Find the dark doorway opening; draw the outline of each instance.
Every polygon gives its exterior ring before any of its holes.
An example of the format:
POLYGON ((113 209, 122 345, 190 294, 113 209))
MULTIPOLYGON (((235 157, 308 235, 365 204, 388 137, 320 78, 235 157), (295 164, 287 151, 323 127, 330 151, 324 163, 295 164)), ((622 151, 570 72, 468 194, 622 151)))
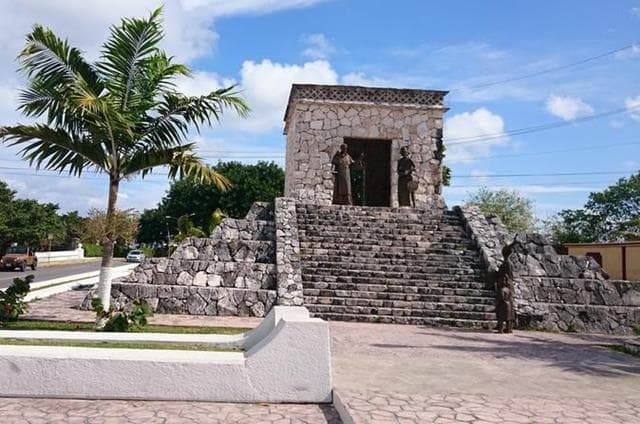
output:
POLYGON ((343 141, 347 144, 349 155, 356 161, 351 168, 352 198, 354 205, 367 206, 390 206, 391 171, 390 166, 391 144, 390 140, 368 139, 347 139, 343 141))

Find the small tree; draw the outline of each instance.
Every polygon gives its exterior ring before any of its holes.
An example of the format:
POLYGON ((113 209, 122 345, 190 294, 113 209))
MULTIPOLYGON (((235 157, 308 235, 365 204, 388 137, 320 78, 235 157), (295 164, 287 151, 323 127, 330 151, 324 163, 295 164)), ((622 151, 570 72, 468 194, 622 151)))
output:
MULTIPOLYGON (((139 218, 138 214, 132 209, 116 210, 111 219, 111 226, 112 236, 117 244, 126 245, 135 239, 138 230, 139 218)), ((106 235, 108 230, 107 225, 107 214, 105 210, 93 208, 88 211, 87 217, 82 224, 83 232, 81 239, 84 243, 99 243, 106 235)))
POLYGON ((532 201, 523 196, 518 191, 505 189, 493 190, 483 187, 469 197, 466 204, 478 206, 483 213, 488 214, 493 214, 498 216, 506 227, 512 232, 530 232, 534 230, 535 220, 532 201))
POLYGON ((243 116, 248 113, 248 105, 237 95, 233 86, 216 90, 201 96, 188 96, 177 91, 174 83, 175 77, 192 74, 185 65, 175 63, 159 46, 163 37, 160 7, 146 19, 123 19, 120 24, 112 27, 110 36, 103 46, 99 60, 95 63, 88 62, 80 51, 45 27, 36 25, 26 38, 26 45, 18 57, 29 86, 21 92, 19 108, 29 118, 45 117, 46 123, 0 127, 0 138, 9 145, 21 147, 22 156, 34 166, 79 175, 91 168, 108 176, 107 229, 104 239, 98 294, 106 311, 109 306, 115 233, 113 224, 120 184, 124 179, 148 175, 157 167, 168 166, 170 178, 186 177, 205 184, 213 184, 223 190, 229 187, 229 181, 202 161, 195 153, 195 144, 187 142, 189 129, 211 124, 219 120, 225 108, 231 108, 243 116))

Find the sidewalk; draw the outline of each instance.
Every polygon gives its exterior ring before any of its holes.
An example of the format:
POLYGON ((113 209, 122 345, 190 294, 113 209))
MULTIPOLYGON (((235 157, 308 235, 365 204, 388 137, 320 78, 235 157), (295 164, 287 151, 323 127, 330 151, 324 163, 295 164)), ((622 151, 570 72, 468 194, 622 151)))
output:
POLYGON ((604 336, 585 336, 532 332, 516 332, 512 335, 454 329, 438 329, 415 326, 366 324, 331 322, 334 386, 350 414, 356 423, 446 423, 463 422, 486 423, 640 423, 640 358, 606 349, 602 344, 621 343, 620 338, 604 336))
MULTIPOLYGON (((592 335, 575 335, 518 331, 511 335, 455 329, 439 329, 417 326, 331 322, 331 330, 334 386, 345 408, 355 423, 533 423, 585 423, 589 424, 640 423, 640 358, 614 351, 603 345, 621 344, 624 338, 592 335)), ((39 400, 37 405, 71 415, 86 414, 87 422, 219 422, 338 423, 331 407, 292 405, 252 405, 96 401, 86 404, 60 400, 39 400), (194 416, 186 417, 182 411, 193 411, 194 416)), ((72 291, 32 303, 28 318, 93 321, 93 312, 72 309, 85 295, 85 291, 72 291)), ((254 327, 261 319, 252 318, 155 315, 151 322, 159 324, 254 327)), ((15 410, 31 411, 32 400, 3 400, 0 404, 14 405, 15 410)), ((5 413, 0 405, 0 418, 5 413)))

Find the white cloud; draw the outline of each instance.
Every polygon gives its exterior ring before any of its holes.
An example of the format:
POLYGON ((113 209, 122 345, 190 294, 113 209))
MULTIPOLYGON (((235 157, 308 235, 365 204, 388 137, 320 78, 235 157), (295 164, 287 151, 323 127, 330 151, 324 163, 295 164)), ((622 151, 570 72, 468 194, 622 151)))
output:
POLYGON ((509 142, 508 137, 503 135, 505 127, 503 118, 499 115, 492 112, 485 108, 480 108, 472 112, 466 112, 455 115, 445 120, 444 130, 446 151, 446 160, 448 163, 465 162, 471 162, 488 155, 492 147, 499 146, 503 146, 509 142), (490 138, 475 141, 475 137, 487 137, 490 136, 490 138))
POLYGON ((640 95, 634 98, 627 98, 625 101, 625 106, 631 118, 639 122, 640 122, 640 95))
POLYGON ((221 77, 217 74, 203 71, 197 71, 190 77, 180 77, 175 81, 178 91, 190 96, 198 96, 207 94, 218 89, 237 84, 234 79, 221 77))
POLYGON ((180 0, 180 2, 186 10, 208 10, 213 16, 222 16, 246 14, 264 14, 286 9, 308 7, 325 0, 180 0))
POLYGON ((319 33, 315 33, 303 37, 303 41, 307 47, 303 52, 303 55, 315 60, 322 59, 326 59, 336 51, 336 49, 332 43, 328 40, 324 34, 319 33))
POLYGON ((246 61, 242 64, 240 86, 243 95, 252 109, 251 116, 247 119, 236 119, 232 114, 222 123, 229 125, 233 128, 251 132, 257 132, 273 130, 279 128, 283 125, 283 119, 291 86, 294 83, 336 84, 337 80, 337 74, 332 68, 329 62, 321 60, 308 62, 301 65, 291 64, 283 64, 266 59, 259 63, 252 61, 246 61))
MULTIPOLYGON (((156 0, 112 0, 108 1, 88 0, 23 0, 2 2, 0 18, 0 117, 0 125, 28 121, 15 112, 17 89, 24 84, 16 72, 17 64, 15 58, 24 44, 24 35, 37 23, 50 27, 56 34, 83 50, 89 60, 97 60, 101 45, 108 36, 110 25, 118 23, 122 17, 144 16, 163 3, 156 0)), ((164 2, 164 27, 166 36, 163 45, 168 54, 176 56, 177 61, 191 63, 196 59, 212 53, 219 37, 215 29, 216 18, 223 16, 265 14, 291 8, 309 7, 321 0, 176 0, 164 2)), ((260 64, 255 66, 255 73, 247 73, 247 93, 256 117, 243 123, 252 128, 276 128, 281 121, 288 90, 288 79, 309 82, 328 82, 320 73, 324 65, 325 75, 333 75, 332 83, 336 79, 330 65, 313 62, 299 67, 292 65, 273 65, 280 78, 266 78, 276 87, 253 87, 266 79, 261 77, 260 64), (260 119, 265 109, 271 118, 260 119), (264 94, 264 99, 254 100, 264 94), (273 112, 273 107, 282 109, 273 112), (282 89, 286 92, 282 100, 282 89)), ((19 177, 8 171, 0 170, 0 179, 8 182, 21 196, 60 204, 63 210, 78 209, 84 211, 91 206, 104 207, 106 200, 106 185, 100 181, 88 179, 48 178, 31 176, 19 177)), ((128 199, 123 196, 121 206, 141 208, 154 205, 165 185, 153 184, 142 183, 130 183, 128 199), (139 191, 135 186, 141 184, 139 191)), ((232 84, 234 80, 206 72, 196 72, 193 79, 181 79, 178 83, 181 89, 190 94, 203 94, 215 88, 232 84)), ((21 162, 16 155, 18 149, 1 146, 0 153, 3 166, 18 166, 21 162)))
POLYGON ((558 117, 566 121, 572 121, 581 117, 590 116, 594 114, 594 109, 588 104, 582 100, 576 97, 551 95, 547 100, 546 105, 546 111, 553 115, 558 117))
POLYGON ((351 85, 373 87, 399 87, 404 86, 397 81, 373 76, 369 76, 361 72, 353 72, 345 74, 341 78, 341 84, 351 85))
POLYGON ((630 13, 635 16, 638 17, 640 17, 640 7, 633 7, 630 9, 630 13))

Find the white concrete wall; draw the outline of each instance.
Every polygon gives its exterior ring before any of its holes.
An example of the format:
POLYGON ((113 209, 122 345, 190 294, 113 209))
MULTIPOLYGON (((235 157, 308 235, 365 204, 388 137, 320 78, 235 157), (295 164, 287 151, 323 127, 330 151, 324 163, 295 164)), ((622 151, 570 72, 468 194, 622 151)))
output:
POLYGON ((80 248, 70 251, 62 251, 40 252, 36 252, 36 256, 40 264, 54 262, 82 259, 84 258, 84 248, 80 248))
MULTIPOLYGON (((0 397, 5 396, 105 399, 186 400, 194 401, 319 403, 331 402, 331 369, 328 324, 320 319, 310 318, 305 308, 275 306, 257 329, 246 334, 241 343, 246 352, 224 352, 151 350, 0 345, 0 397)), ((132 339, 140 339, 140 335, 132 334, 132 339)))

